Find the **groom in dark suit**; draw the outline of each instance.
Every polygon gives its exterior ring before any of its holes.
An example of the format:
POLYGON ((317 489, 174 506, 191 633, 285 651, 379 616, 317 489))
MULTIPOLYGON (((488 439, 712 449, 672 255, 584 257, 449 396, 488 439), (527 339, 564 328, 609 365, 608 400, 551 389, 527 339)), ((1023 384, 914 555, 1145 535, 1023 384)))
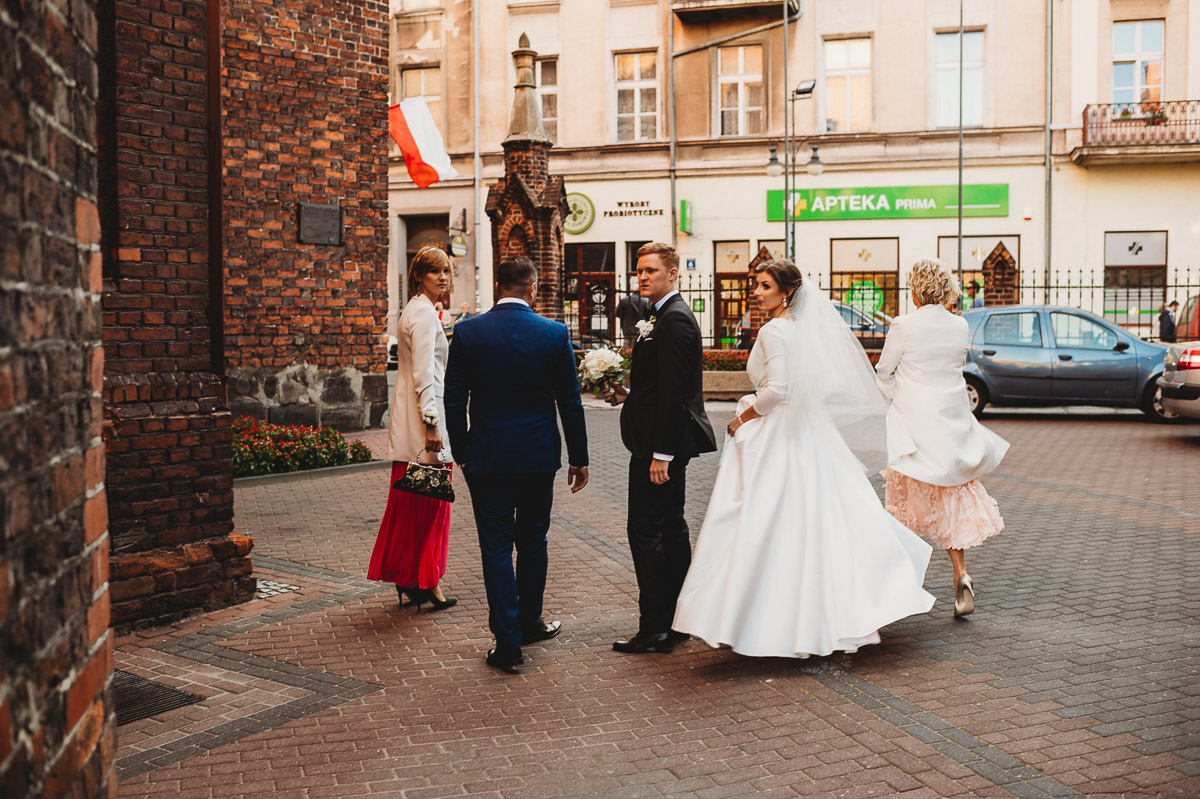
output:
POLYGON ((523 661, 521 645, 555 637, 561 630, 561 622, 545 623, 541 617, 548 564, 546 535, 550 522, 554 476, 561 466, 561 441, 555 413, 561 418, 570 464, 567 481, 573 494, 588 482, 587 440, 574 354, 565 325, 541 317, 530 308, 536 293, 537 270, 528 258, 503 260, 496 273, 501 297, 489 312, 457 324, 448 357, 444 399, 451 450, 470 490, 482 556, 490 626, 497 643, 486 655, 487 664, 512 674, 523 661), (517 550, 515 573, 512 553, 517 550))
POLYGON ((640 617, 638 634, 613 643, 614 650, 637 654, 671 651, 683 636, 670 630, 678 597, 691 560, 691 544, 684 512, 686 468, 691 457, 716 450, 715 436, 703 407, 701 334, 692 312, 677 290, 679 258, 673 246, 652 242, 638 249, 637 271, 640 295, 650 303, 653 315, 633 347, 629 392, 614 384, 604 396, 613 404, 625 403, 620 417, 623 442, 630 453, 627 530, 638 584, 640 617))

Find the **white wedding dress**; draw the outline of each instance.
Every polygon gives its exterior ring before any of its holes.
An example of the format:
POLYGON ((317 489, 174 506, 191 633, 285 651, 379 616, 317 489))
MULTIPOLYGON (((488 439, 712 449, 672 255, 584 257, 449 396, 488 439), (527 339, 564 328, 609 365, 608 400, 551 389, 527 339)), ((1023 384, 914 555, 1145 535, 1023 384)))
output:
POLYGON ((712 646, 729 645, 735 652, 752 656, 809 657, 880 642, 878 629, 907 616, 929 611, 935 600, 922 586, 932 548, 884 510, 847 440, 878 436, 880 452, 886 444, 882 420, 887 406, 874 385, 874 375, 862 350, 823 294, 804 285, 790 314, 763 325, 746 367, 758 393, 740 401, 738 412, 753 404, 762 417, 745 423, 725 445, 707 513, 678 603, 672 629, 695 635, 712 646), (839 336, 851 336, 852 349, 839 336))

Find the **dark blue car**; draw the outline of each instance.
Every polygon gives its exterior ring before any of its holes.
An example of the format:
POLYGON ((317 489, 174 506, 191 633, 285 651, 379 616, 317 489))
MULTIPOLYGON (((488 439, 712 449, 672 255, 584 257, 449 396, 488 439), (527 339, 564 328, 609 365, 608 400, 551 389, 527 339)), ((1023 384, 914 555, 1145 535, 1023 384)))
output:
POLYGON ((1166 347, 1144 341, 1090 313, 1077 309, 1049 306, 1002 306, 966 311, 963 315, 970 325, 970 346, 964 371, 972 410, 978 417, 986 406, 1043 406, 1088 405, 1139 408, 1154 419, 1169 420, 1176 416, 1162 407, 1157 379, 1163 372, 1166 347))

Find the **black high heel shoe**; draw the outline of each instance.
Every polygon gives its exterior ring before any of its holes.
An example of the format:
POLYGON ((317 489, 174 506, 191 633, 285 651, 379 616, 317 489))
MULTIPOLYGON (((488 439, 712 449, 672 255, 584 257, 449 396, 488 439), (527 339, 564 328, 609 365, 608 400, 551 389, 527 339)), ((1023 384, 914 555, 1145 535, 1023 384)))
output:
POLYGON ((431 589, 414 588, 402 588, 397 585, 397 592, 401 599, 401 607, 415 606, 417 613, 421 612, 421 606, 427 602, 431 604, 431 612, 447 609, 454 606, 459 602, 456 598, 448 598, 444 600, 438 600, 431 589), (404 596, 408 596, 408 602, 404 601, 404 596))

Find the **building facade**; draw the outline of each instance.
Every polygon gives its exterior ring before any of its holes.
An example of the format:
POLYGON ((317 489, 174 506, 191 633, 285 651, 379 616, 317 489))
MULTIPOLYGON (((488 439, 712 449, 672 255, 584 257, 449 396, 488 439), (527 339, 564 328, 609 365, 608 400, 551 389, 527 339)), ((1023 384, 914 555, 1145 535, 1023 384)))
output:
MULTIPOLYGON (((514 77, 509 54, 524 33, 539 56, 536 75, 550 150, 550 172, 564 175, 571 211, 565 226, 564 310, 582 338, 612 332, 614 296, 628 287, 636 246, 651 239, 677 242, 700 322, 715 346, 730 346, 745 308, 745 267, 763 246, 782 256, 793 228, 795 257, 806 274, 841 298, 891 315, 908 309, 903 273, 918 258, 933 256, 958 265, 959 96, 962 91, 963 279, 974 280, 999 263, 1017 272, 1012 300, 1080 305, 1144 333, 1173 288, 1200 279, 1200 99, 1200 57, 1200 0, 964 0, 948 0, 741 2, 729 0, 524 0, 484 4, 431 0, 392 0, 391 102, 419 94, 427 97, 460 177, 420 191, 409 180, 396 150, 391 161, 389 199, 394 276, 421 244, 461 236, 452 306, 491 302, 490 232, 478 199, 503 173, 501 151, 514 77), (811 94, 788 102, 788 94, 805 81, 813 81, 811 94), (772 154, 788 171, 768 170, 772 154)), ((405 300, 393 275, 389 299, 393 314, 405 300)))

